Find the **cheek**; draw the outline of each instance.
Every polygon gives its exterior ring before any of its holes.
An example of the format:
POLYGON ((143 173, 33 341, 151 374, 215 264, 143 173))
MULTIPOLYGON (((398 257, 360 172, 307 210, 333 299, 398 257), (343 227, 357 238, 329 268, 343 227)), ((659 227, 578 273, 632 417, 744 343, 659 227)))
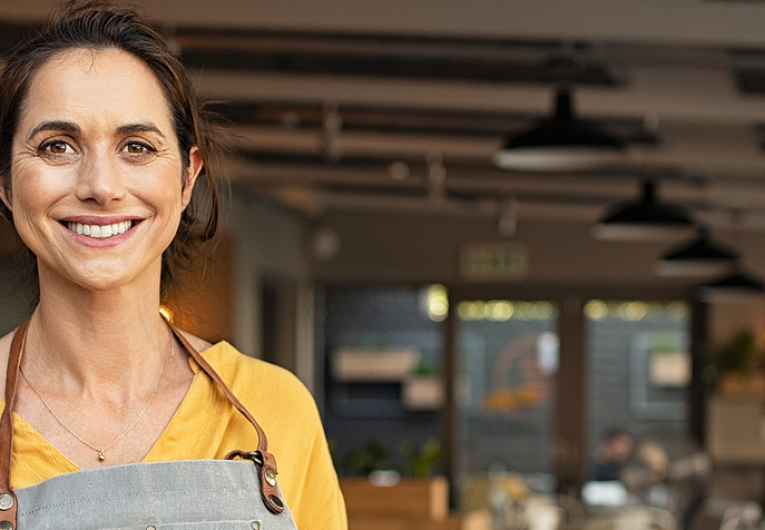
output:
POLYGON ((45 194, 46 190, 39 185, 40 179, 37 173, 21 166, 14 171, 11 181, 11 203, 15 216, 16 222, 22 216, 31 211, 35 211, 39 206, 41 196, 45 194), (37 187, 37 194, 33 191, 37 187))
POLYGON ((31 212, 41 210, 66 193, 68 177, 64 172, 59 171, 54 174, 48 169, 38 168, 31 164, 19 164, 11 179, 11 202, 14 212, 27 211, 31 212))
POLYGON ((129 188, 129 193, 159 213, 172 218, 180 214, 182 207, 183 192, 178 174, 178 164, 158 164, 153 166, 130 168, 130 173, 126 183, 129 188))

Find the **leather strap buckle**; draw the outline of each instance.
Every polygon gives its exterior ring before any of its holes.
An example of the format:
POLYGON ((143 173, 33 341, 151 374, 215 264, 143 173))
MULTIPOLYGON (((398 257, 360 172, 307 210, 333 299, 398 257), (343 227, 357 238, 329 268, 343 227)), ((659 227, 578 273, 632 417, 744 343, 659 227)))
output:
POLYGON ((284 502, 279 494, 276 477, 277 474, 274 456, 269 453, 264 453, 259 450, 248 452, 239 450, 235 450, 226 455, 226 459, 231 460, 238 458, 250 460, 255 464, 260 479, 261 487, 261 493, 264 503, 269 511, 275 514, 283 513, 285 506, 284 502))

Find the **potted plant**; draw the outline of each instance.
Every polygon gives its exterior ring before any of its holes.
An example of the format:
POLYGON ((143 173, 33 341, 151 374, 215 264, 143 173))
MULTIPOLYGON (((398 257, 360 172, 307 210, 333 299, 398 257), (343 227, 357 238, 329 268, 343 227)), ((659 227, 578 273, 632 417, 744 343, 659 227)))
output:
POLYGON ((711 360, 705 369, 707 381, 716 383, 717 393, 723 395, 762 395, 765 391, 765 375, 755 364, 757 349, 754 334, 746 330, 738 333, 714 350, 711 356, 711 360))

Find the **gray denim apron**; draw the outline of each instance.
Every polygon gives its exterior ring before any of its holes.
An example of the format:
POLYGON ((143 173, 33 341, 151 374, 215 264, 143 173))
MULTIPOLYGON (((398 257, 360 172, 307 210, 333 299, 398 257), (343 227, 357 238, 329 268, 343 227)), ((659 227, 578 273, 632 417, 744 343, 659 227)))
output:
POLYGON ((296 530, 292 516, 285 504, 276 479, 276 463, 272 454, 268 453, 266 436, 258 424, 211 367, 173 326, 173 333, 204 372, 218 384, 231 402, 253 425, 259 437, 257 450, 251 452, 235 451, 228 455, 227 460, 207 460, 140 463, 75 472, 54 477, 39 484, 15 490, 10 487, 10 474, 13 432, 11 418, 22 352, 29 320, 19 328, 13 339, 7 374, 5 409, 0 417, 0 530, 78 529, 83 530, 296 530))

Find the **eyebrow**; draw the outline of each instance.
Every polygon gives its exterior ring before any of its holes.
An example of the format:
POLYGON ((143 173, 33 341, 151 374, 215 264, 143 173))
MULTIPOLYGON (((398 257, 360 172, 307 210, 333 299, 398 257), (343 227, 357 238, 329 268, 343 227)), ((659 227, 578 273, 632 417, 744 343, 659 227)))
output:
MULTIPOLYGON (((80 134, 80 128, 76 125, 70 122, 53 120, 44 122, 36 126, 29 135, 29 140, 41 131, 58 131, 71 134, 80 134)), ((116 133, 120 135, 143 132, 153 132, 166 139, 166 136, 162 133, 158 127, 150 123, 148 124, 136 123, 138 124, 130 124, 118 127, 116 133)))
POLYGON ((148 124, 143 124, 139 123, 137 124, 131 124, 118 127, 117 132, 118 135, 122 135, 126 134, 144 132, 152 132, 157 134, 166 139, 166 136, 162 133, 158 127, 150 123, 148 124))
POLYGON ((76 125, 70 122, 62 121, 46 121, 36 126, 31 132, 28 137, 29 140, 41 131, 59 131, 72 134, 76 134, 80 132, 80 128, 76 125))

